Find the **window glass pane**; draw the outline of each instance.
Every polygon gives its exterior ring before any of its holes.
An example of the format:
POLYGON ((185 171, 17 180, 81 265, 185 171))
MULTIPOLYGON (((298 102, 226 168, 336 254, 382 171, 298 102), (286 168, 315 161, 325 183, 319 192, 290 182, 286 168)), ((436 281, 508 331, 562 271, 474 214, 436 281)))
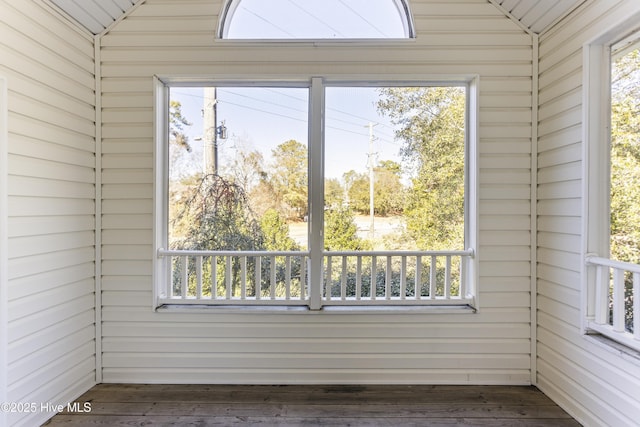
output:
POLYGON ((401 2, 393 0, 277 0, 270 1, 258 0, 243 0, 238 2, 231 15, 227 16, 224 38, 235 39, 319 39, 350 38, 405 38, 410 36, 407 16, 401 2))
POLYGON ((220 250, 268 250, 272 251, 303 250, 307 249, 308 179, 307 165, 308 149, 308 89, 292 88, 218 87, 171 87, 170 92, 169 198, 169 248, 175 249, 220 250))
POLYGON ((612 48, 611 85, 611 146, 610 241, 611 258, 627 262, 640 263, 640 43, 637 39, 631 42, 624 42, 612 48))
MULTIPOLYGON (((610 258, 640 265, 640 42, 637 34, 632 38, 627 39, 612 47, 611 76, 610 198, 610 258)), ((624 313, 625 327, 629 332, 633 332, 633 278, 628 272, 624 279, 624 313)))
POLYGON ((329 87, 326 92, 325 201, 325 248, 331 250, 464 250, 465 222, 465 153, 466 89, 462 87, 329 87))

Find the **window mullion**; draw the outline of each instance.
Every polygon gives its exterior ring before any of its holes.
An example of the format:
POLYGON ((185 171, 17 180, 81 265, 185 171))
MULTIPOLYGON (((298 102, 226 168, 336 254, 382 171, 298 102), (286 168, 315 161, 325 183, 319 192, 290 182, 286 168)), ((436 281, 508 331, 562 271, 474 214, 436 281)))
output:
POLYGON ((321 295, 323 279, 323 254, 324 240, 323 236, 324 204, 324 88, 322 78, 313 78, 311 82, 309 117, 309 208, 309 241, 310 262, 309 285, 310 309, 315 310, 321 309, 321 295))

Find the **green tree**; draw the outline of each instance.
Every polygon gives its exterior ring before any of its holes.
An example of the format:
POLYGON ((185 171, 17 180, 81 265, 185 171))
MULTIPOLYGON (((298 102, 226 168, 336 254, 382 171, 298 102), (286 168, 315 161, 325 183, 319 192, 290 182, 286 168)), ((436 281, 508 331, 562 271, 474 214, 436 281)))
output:
POLYGON ((275 209, 270 209, 265 212, 260 221, 262 230, 264 234, 264 242, 266 250, 275 251, 292 251, 301 249, 289 235, 289 230, 286 222, 275 209))
POLYGON ((187 152, 191 152, 191 147, 189 143, 187 135, 185 133, 185 127, 193 125, 183 116, 180 102, 172 99, 169 106, 169 118, 170 132, 169 138, 170 144, 174 144, 179 147, 184 148, 187 152))
POLYGON ((193 155, 192 150, 186 131, 186 129, 193 124, 183 115, 180 101, 171 100, 169 107, 169 157, 170 165, 169 169, 170 179, 174 181, 181 179, 191 174, 190 169, 192 169, 190 159, 193 155))
MULTIPOLYGON (((379 161, 374 168, 374 208, 375 214, 383 216, 399 214, 403 212, 404 196, 405 191, 401 182, 401 169, 399 163, 389 160, 379 161)), ((361 214, 369 214, 370 206, 370 179, 368 174, 356 172, 352 170, 343 175, 343 179, 346 187, 350 206, 355 211, 361 214)))
POLYGON ((325 221, 324 232, 325 236, 324 243, 326 250, 340 251, 343 250, 366 250, 370 248, 367 242, 357 236, 357 227, 355 223, 353 213, 351 209, 342 207, 336 208, 325 211, 325 221))
POLYGON ((397 126, 396 137, 404 142, 401 151, 405 163, 412 172, 411 187, 407 192, 407 200, 404 211, 407 224, 407 231, 416 242, 420 249, 462 249, 464 245, 465 109, 465 89, 458 87, 417 87, 415 88, 387 88, 381 90, 381 98, 377 106, 380 113, 389 117, 393 124, 397 126))
POLYGON ((275 148, 272 152, 274 160, 273 170, 270 176, 271 186, 273 190, 278 209, 289 218, 294 218, 301 219, 307 214, 308 208, 308 169, 307 150, 305 146, 299 142, 294 140, 288 140, 275 148))
POLYGON ((377 215, 387 216, 388 215, 396 215, 402 213, 404 200, 404 190, 401 181, 401 168, 399 163, 389 160, 379 162, 377 167, 374 168, 374 210, 377 215))
POLYGON ((324 202, 326 207, 330 208, 334 208, 342 206, 344 202, 344 190, 338 179, 331 178, 325 180, 324 184, 325 194, 324 202))
MULTIPOLYGON (((172 200, 178 200, 170 211, 170 248, 181 250, 240 250, 250 251, 263 250, 265 246, 265 236, 256 217, 250 208, 246 194, 240 186, 216 174, 210 174, 202 176, 193 176, 181 182, 180 191, 174 190, 172 200)), ((215 285, 219 291, 224 288, 224 279, 225 259, 218 257, 211 267, 206 263, 203 271, 205 286, 202 291, 206 294, 211 294, 211 285, 212 269, 216 269, 218 281, 215 285)), ((234 257, 230 259, 232 276, 231 281, 232 295, 237 295, 241 285, 240 280, 241 263, 239 258, 234 257)), ((192 294, 195 290, 193 265, 190 265, 190 283, 182 283, 174 278, 174 287, 187 286, 192 294)), ((254 277, 255 264, 248 265, 249 277, 254 277)), ((175 289, 175 293, 181 293, 180 289, 175 289)), ((177 265, 173 271, 179 271, 177 265)))
POLYGON ((349 206, 355 211, 362 214, 368 214, 370 206, 369 202, 370 190, 369 178, 368 174, 360 173, 351 170, 343 175, 347 191, 349 202, 349 206))
POLYGON ((227 175, 244 190, 247 194, 251 194, 261 182, 265 180, 267 176, 264 165, 264 159, 262 153, 256 150, 248 151, 239 148, 229 165, 227 175))
POLYGON ((247 196, 243 188, 217 175, 210 174, 200 177, 193 177, 184 182, 182 188, 182 194, 173 196, 181 200, 170 221, 176 236, 183 236, 172 240, 171 245, 172 249, 218 250, 260 250, 264 248, 264 236, 258 220, 249 205, 247 196))

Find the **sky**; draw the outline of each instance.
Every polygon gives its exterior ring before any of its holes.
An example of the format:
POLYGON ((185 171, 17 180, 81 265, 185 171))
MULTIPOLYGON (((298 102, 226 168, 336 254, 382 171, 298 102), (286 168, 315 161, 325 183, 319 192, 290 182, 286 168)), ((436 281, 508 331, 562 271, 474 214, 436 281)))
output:
MULTIPOLYGON (((236 88, 217 88, 217 125, 224 123, 227 129, 227 140, 218 139, 220 167, 240 150, 248 151, 257 150, 262 152, 268 164, 271 150, 292 138, 308 147, 308 88, 276 88, 234 87, 236 88)), ((399 162, 400 142, 394 140, 392 127, 388 120, 377 113, 376 104, 379 95, 376 88, 360 87, 329 87, 326 93, 325 162, 325 174, 327 178, 341 178, 344 173, 350 170, 363 173, 367 172, 370 147, 369 123, 373 123, 373 150, 375 163, 381 160, 393 160, 399 162)), ((202 150, 204 89, 200 88, 174 87, 171 91, 171 98, 181 103, 183 116, 193 124, 184 130, 193 148, 193 153, 184 158, 183 167, 195 172, 202 169, 202 150)))

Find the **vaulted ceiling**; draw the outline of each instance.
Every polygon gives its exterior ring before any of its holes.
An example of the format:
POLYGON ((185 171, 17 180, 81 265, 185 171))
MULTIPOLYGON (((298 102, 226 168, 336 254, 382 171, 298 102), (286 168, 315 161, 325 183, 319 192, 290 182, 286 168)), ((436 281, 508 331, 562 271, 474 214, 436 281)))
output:
POLYGON ((115 21, 138 2, 142 0, 49 0, 74 19, 81 25, 89 30, 92 34, 98 34, 115 21))
MULTIPOLYGON (((535 33, 540 33, 587 0, 488 0, 514 19, 520 21, 526 28, 535 33)), ((93 34, 99 34, 137 3, 146 0, 49 0, 93 34)))
POLYGON ((519 21, 526 27, 533 32, 539 34, 565 16, 580 5, 586 0, 492 0, 492 3, 498 5, 515 19, 519 21))

